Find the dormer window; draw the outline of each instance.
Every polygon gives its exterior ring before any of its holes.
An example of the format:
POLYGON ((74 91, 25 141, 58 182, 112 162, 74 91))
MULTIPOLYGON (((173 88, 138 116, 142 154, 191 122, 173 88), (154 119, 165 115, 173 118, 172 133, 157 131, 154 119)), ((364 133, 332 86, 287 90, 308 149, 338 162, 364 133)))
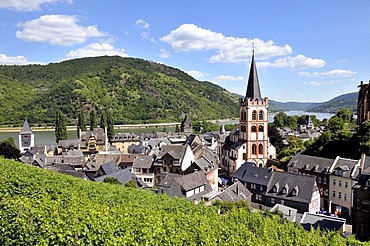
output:
POLYGON ((277 193, 277 187, 275 185, 272 190, 274 192, 272 193, 277 193))
POLYGON ((287 189, 284 187, 283 187, 281 192, 283 193, 281 194, 286 194, 287 193, 287 189))
POLYGON ((294 188, 292 191, 292 196, 296 196, 297 194, 296 190, 294 188))
POLYGON ((343 174, 343 171, 339 169, 336 169, 335 171, 335 175, 340 176, 344 175, 343 174))
POLYGON ((292 190, 291 195, 293 196, 297 196, 299 191, 299 190, 298 186, 295 186, 292 190))

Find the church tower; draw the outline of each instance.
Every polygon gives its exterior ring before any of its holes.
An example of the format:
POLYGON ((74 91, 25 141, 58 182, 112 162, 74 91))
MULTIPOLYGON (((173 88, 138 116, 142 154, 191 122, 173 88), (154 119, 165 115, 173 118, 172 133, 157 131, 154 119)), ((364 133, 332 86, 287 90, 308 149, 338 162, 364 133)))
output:
POLYGON ((19 149, 21 153, 23 153, 32 148, 33 146, 34 148, 34 134, 32 131, 27 119, 24 122, 23 126, 19 134, 19 149))
POLYGON ((253 51, 247 87, 246 94, 244 99, 239 99, 240 112, 239 119, 239 139, 246 141, 246 150, 243 154, 243 159, 246 161, 255 163, 256 166, 263 167, 265 166, 269 157, 268 154, 269 145, 268 134, 268 97, 262 98, 259 83, 256 65, 254 58, 254 51, 253 51))
POLYGON ((357 122, 360 126, 364 121, 366 121, 370 120, 370 104, 369 100, 370 95, 369 91, 370 87, 370 82, 369 80, 369 84, 364 84, 362 80, 360 84, 358 87, 360 88, 358 96, 357 109, 357 122))

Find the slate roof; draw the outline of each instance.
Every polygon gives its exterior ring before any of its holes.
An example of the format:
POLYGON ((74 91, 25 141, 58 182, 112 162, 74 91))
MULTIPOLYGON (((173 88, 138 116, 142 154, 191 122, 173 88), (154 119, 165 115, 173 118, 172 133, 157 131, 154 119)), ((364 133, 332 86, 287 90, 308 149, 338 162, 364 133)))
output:
POLYGON ((117 171, 112 173, 95 178, 95 181, 100 182, 104 182, 104 179, 108 177, 116 178, 118 182, 122 184, 123 185, 132 180, 138 183, 139 187, 142 188, 147 188, 147 185, 144 183, 139 179, 138 179, 136 175, 132 173, 130 169, 121 169, 117 171))
POLYGON ((140 136, 137 135, 133 133, 126 133, 118 132, 120 133, 116 133, 111 140, 112 142, 129 141, 140 141, 140 136))
POLYGON ((116 165, 116 163, 112 161, 111 161, 107 163, 105 163, 100 166, 105 175, 115 172, 117 170, 116 165))
POLYGON ((58 145, 58 147, 62 148, 66 148, 67 149, 71 147, 78 148, 79 144, 80 144, 80 140, 78 139, 69 139, 67 140, 59 140, 58 145))
POLYGON ((31 127, 29 125, 27 118, 26 118, 24 122, 23 126, 20 132, 21 135, 26 134, 31 134, 33 133, 31 127))
POLYGON ((151 168, 151 167, 153 163, 153 157, 148 155, 142 155, 138 156, 134 159, 132 167, 135 168, 151 168))
POLYGON ((161 149, 158 154, 158 158, 162 158, 164 155, 168 154, 174 158, 180 160, 183 156, 185 152, 185 149, 183 145, 163 145, 161 149))
POLYGON ((274 172, 272 169, 269 169, 257 167, 251 162, 244 162, 246 163, 242 164, 240 168, 235 171, 232 175, 233 178, 243 182, 253 183, 266 186, 270 180, 271 176, 274 172))
POLYGON ((293 173, 283 172, 273 172, 267 190, 266 195, 270 197, 287 200, 292 200, 298 202, 310 203, 312 198, 312 192, 318 189, 316 183, 316 177, 311 175, 305 175, 293 173), (276 193, 272 192, 275 185, 278 188, 276 193), (284 187, 288 191, 284 195, 282 191, 284 187), (293 195, 293 191, 294 189, 297 195, 293 195))
POLYGON ((226 201, 234 201, 234 202, 242 200, 249 200, 252 195, 252 193, 242 184, 243 183, 237 182, 230 186, 219 194, 217 195, 221 200, 226 201))
POLYGON ((330 168, 334 161, 334 159, 325 158, 306 155, 300 154, 296 154, 290 161, 288 164, 288 167, 292 167, 309 171, 320 173, 328 173, 330 168))
POLYGON ((258 77, 257 70, 254 58, 254 50, 253 52, 250 69, 248 81, 247 85, 247 89, 245 99, 249 98, 252 100, 262 100, 259 83, 258 77))
POLYGON ((93 135, 94 137, 95 135, 98 144, 101 145, 105 144, 106 136, 103 128, 94 128, 93 131, 85 131, 81 132, 81 136, 80 138, 82 143, 85 145, 87 140, 93 135))
POLYGON ((347 219, 341 218, 328 216, 321 214, 314 214, 306 212, 305 212, 300 222, 304 229, 310 231, 312 227, 316 229, 319 228, 322 230, 330 230, 337 231, 343 226, 345 226, 346 220, 347 219))
POLYGON ((350 178, 354 178, 358 176, 359 172, 359 160, 348 159, 344 158, 337 157, 334 164, 330 170, 332 172, 330 173, 335 175, 335 170, 339 170, 343 171, 343 175, 340 177, 350 178))
POLYGON ((184 191, 188 191, 201 186, 204 185, 209 185, 208 181, 203 171, 198 171, 190 174, 184 175, 183 175, 168 173, 162 180, 159 184, 158 186, 161 186, 169 188, 171 186, 172 182, 176 182, 181 186, 184 191))

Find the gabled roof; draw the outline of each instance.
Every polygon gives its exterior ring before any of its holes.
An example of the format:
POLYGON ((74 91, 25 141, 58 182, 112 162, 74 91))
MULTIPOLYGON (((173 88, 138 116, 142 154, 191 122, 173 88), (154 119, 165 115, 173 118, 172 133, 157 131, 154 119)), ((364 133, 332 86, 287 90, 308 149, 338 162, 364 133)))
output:
POLYGON ((148 155, 142 155, 138 156, 134 159, 132 167, 135 168, 151 168, 151 167, 153 163, 153 157, 148 155))
POLYGON ((175 159, 181 159, 183 156, 185 152, 185 149, 183 145, 163 145, 159 153, 158 154, 158 158, 162 158, 164 155, 168 154, 174 158, 175 159))
POLYGON ((296 154, 290 161, 288 164, 288 167, 292 167, 309 171, 320 173, 328 173, 330 168, 334 161, 334 159, 325 158, 319 157, 300 154, 296 154))
POLYGON ((247 200, 251 197, 252 193, 241 183, 239 182, 237 182, 230 186, 219 194, 217 195, 221 200, 226 201, 234 201, 234 202, 242 200, 247 200))
POLYGON ((305 175, 293 173, 283 172, 274 172, 271 177, 271 181, 268 185, 266 195, 286 200, 293 200, 299 202, 310 203, 312 198, 312 192, 318 189, 316 183, 316 177, 312 175, 305 175), (273 186, 278 186, 277 193, 273 192, 273 186), (286 193, 282 193, 283 189, 286 189, 286 193), (293 190, 295 190, 295 195, 293 194, 293 190))
POLYGON ((117 170, 115 162, 111 161, 107 163, 105 163, 100 166, 105 175, 115 172, 117 170))
POLYGON ((275 172, 271 169, 269 169, 257 167, 251 162, 245 162, 245 163, 241 165, 241 167, 236 170, 232 175, 233 178, 243 182, 252 183, 267 186, 272 174, 275 172))
POLYGON ((245 99, 249 98, 252 100, 262 100, 259 83, 256 65, 254 59, 254 52, 253 52, 250 69, 247 87, 245 99))
POLYGON ((31 127, 29 125, 27 118, 26 118, 24 122, 23 126, 20 132, 20 134, 31 134, 33 133, 31 127))
POLYGON ((140 179, 139 180, 135 174, 131 173, 130 169, 121 169, 117 171, 112 173, 95 178, 95 181, 102 182, 104 182, 104 179, 108 177, 114 178, 118 179, 116 180, 123 185, 130 181, 131 180, 135 181, 139 187, 140 188, 147 188, 147 187, 140 179))
POLYGON ((204 185, 209 185, 206 177, 203 171, 198 171, 190 174, 184 175, 183 175, 168 173, 162 180, 158 185, 159 186, 166 187, 170 187, 173 182, 177 182, 185 192, 201 186, 204 185))
POLYGON ((357 160, 342 158, 338 156, 335 160, 335 161, 330 170, 330 171, 332 174, 336 174, 335 170, 340 170, 343 172, 342 173, 341 177, 350 178, 354 178, 358 176, 359 172, 360 160, 357 160))

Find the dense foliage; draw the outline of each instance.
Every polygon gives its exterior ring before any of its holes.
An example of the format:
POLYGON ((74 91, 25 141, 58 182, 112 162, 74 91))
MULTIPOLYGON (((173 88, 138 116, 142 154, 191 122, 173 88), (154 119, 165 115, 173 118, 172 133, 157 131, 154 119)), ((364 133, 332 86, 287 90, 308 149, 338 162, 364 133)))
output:
POLYGON ((97 57, 71 60, 49 65, 0 66, 0 125, 21 124, 27 116, 31 124, 52 124, 56 110, 60 110, 67 116, 69 124, 77 125, 78 114, 81 109, 87 114, 94 108, 100 116, 100 110, 111 110, 116 124, 162 121, 170 121, 182 119, 184 114, 188 114, 195 118, 211 119, 236 117, 238 113, 237 97, 224 89, 210 82, 200 82, 180 70, 156 63, 134 58, 110 57, 97 57))
POLYGON ((306 232, 301 226, 288 222, 280 217, 270 213, 260 212, 252 213, 245 205, 237 206, 224 205, 219 207, 225 213, 218 215, 216 206, 195 205, 183 199, 169 197, 149 192, 106 183, 96 183, 79 179, 0 158, 0 231, 0 245, 7 245, 345 245, 354 245, 360 243, 353 238, 343 239, 337 232, 321 232, 317 230, 306 232))

